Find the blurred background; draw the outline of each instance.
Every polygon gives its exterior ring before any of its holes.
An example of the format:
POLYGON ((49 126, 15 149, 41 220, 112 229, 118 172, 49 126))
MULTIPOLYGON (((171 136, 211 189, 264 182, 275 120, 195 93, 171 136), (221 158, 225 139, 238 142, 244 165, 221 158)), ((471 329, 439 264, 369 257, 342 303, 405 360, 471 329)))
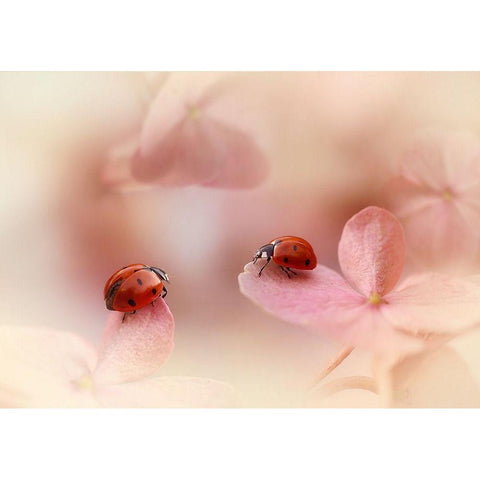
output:
MULTIPOLYGON (((2 295, 1 323, 52 327, 75 332, 98 344, 107 313, 102 295, 105 281, 117 268, 136 262, 159 266, 170 274, 167 302, 176 319, 175 351, 159 374, 201 376, 229 382, 240 392, 243 406, 296 406, 303 392, 340 346, 268 315, 239 293, 237 277, 257 249, 278 235, 298 235, 311 241, 320 263, 338 269, 336 250, 345 221, 361 209, 372 204, 383 205, 383 189, 396 165, 402 146, 421 128, 465 129, 480 134, 480 73, 337 72, 313 73, 234 73, 229 95, 258 121, 258 131, 253 131, 268 161, 270 173, 262 183, 247 189, 208 188, 196 185, 173 187, 154 185, 119 188, 105 181, 105 169, 115 150, 139 133, 156 93, 163 87, 165 73, 0 73, 0 93, 1 263, 0 288, 2 295)), ((475 332, 453 343, 476 384, 480 381, 479 334, 475 332)), ((362 352, 355 352, 331 376, 370 374, 370 358, 362 352)), ((327 401, 329 405, 377 406, 375 394, 356 391, 339 393, 327 401)), ((197 82, 203 74, 192 74, 191 83, 197 82)))

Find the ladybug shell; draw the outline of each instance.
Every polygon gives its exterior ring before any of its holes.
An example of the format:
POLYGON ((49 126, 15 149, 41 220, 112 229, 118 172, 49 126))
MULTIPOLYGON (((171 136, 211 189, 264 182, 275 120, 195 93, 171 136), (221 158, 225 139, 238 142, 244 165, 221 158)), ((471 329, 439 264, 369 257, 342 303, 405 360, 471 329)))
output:
POLYGON ((302 270, 313 270, 317 265, 317 260, 312 247, 308 241, 300 237, 290 236, 281 236, 269 242, 274 245, 273 256, 273 261, 282 266, 302 270))
POLYGON ((132 312, 142 308, 151 303, 162 294, 163 286, 163 282, 156 273, 147 266, 142 264, 132 264, 114 273, 105 284, 104 293, 107 309, 123 312, 132 312))

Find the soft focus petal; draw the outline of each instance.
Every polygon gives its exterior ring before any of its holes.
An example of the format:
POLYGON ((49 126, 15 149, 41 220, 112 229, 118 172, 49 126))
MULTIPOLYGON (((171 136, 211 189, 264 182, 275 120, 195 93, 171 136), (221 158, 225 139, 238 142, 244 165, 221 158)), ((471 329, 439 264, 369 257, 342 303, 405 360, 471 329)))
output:
POLYGON ((100 173, 101 180, 104 185, 113 191, 118 191, 122 192, 142 190, 149 188, 145 183, 141 183, 132 176, 130 166, 131 160, 137 153, 139 146, 139 135, 135 134, 118 145, 112 148, 108 151, 100 173))
POLYGON ((413 356, 396 365, 391 371, 393 390, 393 403, 395 407, 437 408, 480 407, 480 392, 465 361, 451 348, 445 346, 432 352, 428 352, 413 356))
POLYGON ((459 333, 480 324, 480 275, 461 278, 456 278, 439 274, 426 274, 411 277, 384 299, 389 303, 382 305, 383 312, 389 322, 397 328, 415 335, 459 333))
POLYGON ((166 303, 161 299, 157 299, 154 306, 146 306, 134 314, 128 314, 122 324, 123 313, 113 312, 109 314, 99 349, 99 359, 94 374, 95 381, 99 384, 107 384, 128 382, 142 378, 152 374, 166 361, 174 347, 174 319, 166 303))
POLYGON ((138 153, 132 158, 131 169, 133 176, 142 182, 155 183, 170 186, 197 184, 214 187, 245 188, 255 186, 265 178, 268 170, 266 159, 253 135, 257 133, 248 127, 243 110, 243 103, 229 90, 224 78, 216 74, 176 74, 171 74, 166 84, 160 91, 152 106, 143 126, 138 153))
POLYGON ((157 377, 130 383, 118 385, 103 386, 98 395, 103 406, 110 407, 148 407, 152 408, 159 407, 188 408, 219 408, 236 406, 237 401, 235 393, 232 387, 225 383, 205 378, 187 377, 157 377))
POLYGON ((239 275, 239 282, 242 293, 270 313, 288 322, 307 326, 318 333, 329 336, 345 344, 372 350, 384 356, 391 363, 403 356, 422 349, 422 341, 394 329, 382 314, 382 305, 370 305, 366 299, 351 288, 339 274, 323 266, 319 266, 311 272, 299 272, 298 276, 288 279, 282 271, 274 265, 273 268, 267 267, 259 279, 258 274, 259 267, 250 263, 245 268, 245 272, 239 275))
POLYGON ((386 183, 382 190, 383 196, 387 198, 386 202, 389 208, 402 222, 412 216, 420 215, 426 210, 438 204, 441 199, 437 192, 423 185, 413 183, 402 177, 397 177, 386 183))
POLYGON ((373 293, 384 295, 393 289, 401 275, 405 260, 405 240, 402 226, 396 218, 388 211, 378 207, 367 207, 351 218, 345 225, 338 248, 339 262, 345 277, 358 291, 367 296, 373 293))
POLYGON ((142 149, 134 156, 131 167, 134 177, 143 182, 153 182, 168 186, 177 186, 193 184, 198 184, 215 187, 236 188, 254 187, 266 177, 267 171, 267 164, 263 154, 253 139, 243 132, 218 121, 204 116, 204 118, 188 118, 183 120, 169 131, 158 145, 152 154, 145 154, 142 149))
POLYGON ((92 393, 93 382, 89 379, 96 360, 96 352, 92 346, 76 335, 54 329, 12 326, 0 326, 0 407, 84 407, 97 405, 92 393))
POLYGON ((470 264, 477 254, 479 245, 478 231, 473 228, 475 224, 470 223, 462 214, 457 202, 439 198, 436 203, 416 214, 402 220, 406 233, 407 244, 414 258, 422 264, 437 268, 448 268, 449 272, 459 271, 470 264))
POLYGON ((400 174, 410 182, 417 185, 423 185, 435 190, 441 190, 447 188, 449 184, 441 143, 437 132, 427 131, 420 134, 404 152, 400 164, 400 174))
POLYGON ((461 192, 465 189, 478 182, 480 151, 480 143, 477 137, 469 132, 446 132, 434 129, 430 129, 420 132, 410 146, 404 153, 400 163, 400 172, 402 176, 412 183, 424 186, 440 192, 447 189, 457 192, 461 192))

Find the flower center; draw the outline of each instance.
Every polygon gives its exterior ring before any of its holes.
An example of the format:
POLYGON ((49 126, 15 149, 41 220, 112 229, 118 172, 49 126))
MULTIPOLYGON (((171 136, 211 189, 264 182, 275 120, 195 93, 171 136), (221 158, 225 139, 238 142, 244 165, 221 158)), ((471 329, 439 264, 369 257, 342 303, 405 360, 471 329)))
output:
POLYGON ((190 105, 187 107, 188 111, 188 118, 189 118, 193 120, 197 118, 198 118, 201 112, 199 108, 194 105, 190 105))
POLYGON ((369 303, 375 305, 382 303, 382 298, 380 294, 374 292, 373 294, 372 292, 368 300, 369 303))
POLYGON ((447 188, 447 189, 443 191, 442 195, 444 199, 449 201, 452 200, 453 200, 454 196, 452 191, 451 190, 447 188))
POLYGON ((85 374, 77 380, 77 386, 81 389, 90 391, 94 389, 94 384, 93 380, 91 376, 85 374))

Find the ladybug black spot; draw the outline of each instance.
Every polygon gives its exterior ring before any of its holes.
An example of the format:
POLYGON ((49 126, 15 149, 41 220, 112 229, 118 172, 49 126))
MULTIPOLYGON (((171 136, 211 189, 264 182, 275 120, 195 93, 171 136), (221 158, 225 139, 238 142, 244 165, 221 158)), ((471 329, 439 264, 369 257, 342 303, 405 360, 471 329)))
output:
POLYGON ((153 287, 152 292, 154 295, 157 293, 157 290, 154 288, 153 287))
POLYGON ((293 245, 293 250, 296 251, 297 251, 297 245, 293 245))
POLYGON ((133 299, 129 299, 128 302, 129 305, 133 307, 137 306, 136 305, 136 303, 133 299))
POLYGON ((308 259, 305 261, 305 265, 308 266, 309 266, 310 262, 311 262, 310 259, 308 259))
POLYGON ((288 263, 288 257, 286 257, 282 260, 284 260, 284 263, 288 263))
POLYGON ((140 286, 144 284, 143 283, 141 279, 139 278, 137 278, 137 282, 140 286))

